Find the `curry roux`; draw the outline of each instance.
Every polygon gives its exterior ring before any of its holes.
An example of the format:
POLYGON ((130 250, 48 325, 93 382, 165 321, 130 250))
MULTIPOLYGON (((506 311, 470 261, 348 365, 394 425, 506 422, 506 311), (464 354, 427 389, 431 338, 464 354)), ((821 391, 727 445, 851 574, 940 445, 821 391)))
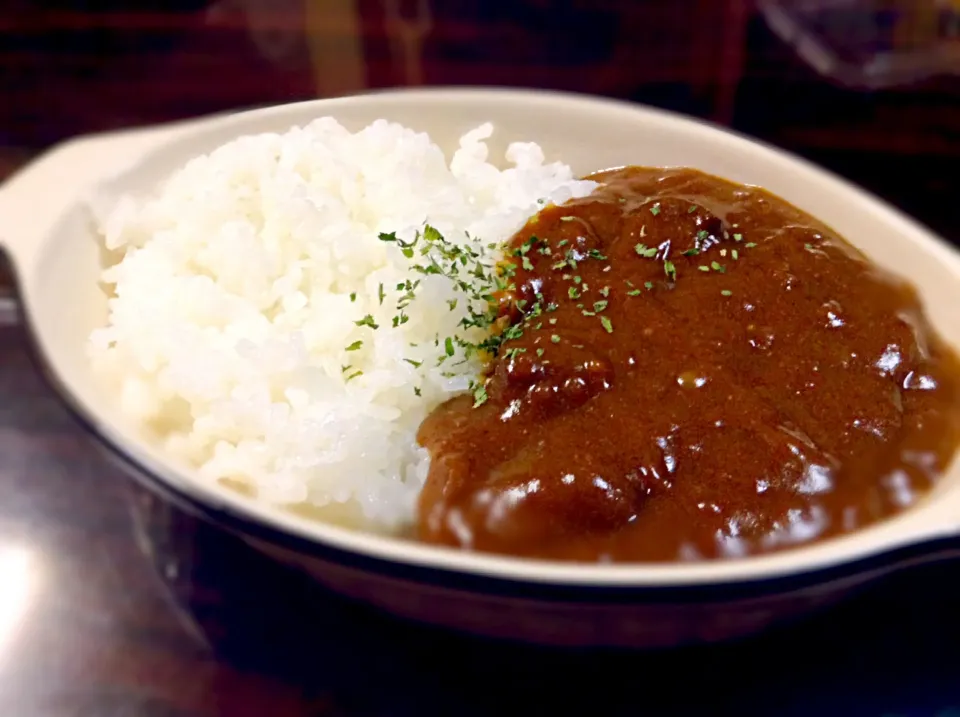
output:
POLYGON ((927 490, 949 463, 960 437, 960 364, 949 349, 927 326, 913 288, 879 270, 826 226, 763 189, 741 186, 692 170, 630 167, 590 177, 604 184, 591 196, 541 211, 510 242, 516 293, 503 297, 504 312, 525 313, 518 336, 506 339, 489 368, 486 402, 474 409, 472 396, 460 396, 439 407, 422 423, 418 439, 432 454, 432 467, 419 504, 418 533, 426 541, 497 553, 587 561, 662 561, 738 556, 765 552, 858 529, 904 509, 927 490))

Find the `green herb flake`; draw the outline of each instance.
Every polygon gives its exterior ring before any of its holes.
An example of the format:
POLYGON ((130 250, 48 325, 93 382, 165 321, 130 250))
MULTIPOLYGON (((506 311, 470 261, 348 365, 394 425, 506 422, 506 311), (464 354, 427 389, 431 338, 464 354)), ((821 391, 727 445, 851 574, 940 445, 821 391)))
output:
POLYGON ((373 319, 372 315, 368 314, 361 319, 354 322, 356 326, 367 326, 375 330, 379 328, 379 325, 373 319))
POLYGON ((596 312, 602 312, 608 305, 608 301, 600 301, 594 302, 593 307, 596 312))
POLYGON ((735 233, 733 236, 735 241, 739 242, 742 241, 743 237, 741 233, 735 233))
POLYGON ((650 211, 652 215, 657 216, 660 212, 660 203, 658 202, 651 207, 650 211))
POLYGON ((691 248, 682 252, 683 256, 691 257, 699 255, 700 251, 695 248, 691 248))
POLYGON ((603 297, 607 297, 609 296, 610 288, 609 286, 603 286, 599 291, 599 292, 603 297))
POLYGON ((579 284, 583 281, 582 280, 581 276, 577 275, 573 277, 573 281, 575 284, 579 284))
POLYGON ((350 352, 358 350, 363 346, 363 340, 357 340, 346 347, 344 351, 350 352))
POLYGON ((627 295, 632 297, 640 295, 642 292, 638 289, 634 289, 628 292, 627 291, 627 295))
POLYGON ((698 266, 698 269, 703 272, 708 272, 710 271, 710 267, 705 265, 702 265, 698 266))
POLYGON ((749 242, 744 245, 746 248, 753 248, 757 246, 757 244, 753 242, 749 242))
POLYGON ((611 320, 606 316, 601 316, 600 321, 607 333, 613 333, 613 326, 611 320))
POLYGON ((447 356, 454 356, 454 346, 452 337, 447 337, 444 342, 445 352, 447 356))
POLYGON ((564 222, 568 222, 575 221, 577 217, 573 216, 564 216, 560 217, 560 220, 564 222))
POLYGON ((728 290, 723 290, 720 292, 722 296, 728 297, 732 295, 732 291, 728 290))
POLYGON ((560 343, 561 339, 559 335, 553 334, 550 339, 552 343, 556 344, 560 343))
POLYGON ((412 359, 404 358, 403 360, 415 368, 419 368, 423 365, 421 361, 417 361, 412 359))
POLYGON ((473 389, 474 402, 473 407, 476 408, 480 406, 488 400, 488 397, 485 385, 479 384, 473 389))
POLYGON ((559 241, 557 245, 558 247, 562 247, 568 244, 570 242, 569 241, 565 239, 560 241, 559 241))
POLYGON ((417 397, 421 397, 422 395, 422 391, 420 387, 414 387, 414 392, 417 397))
POLYGON ((721 273, 725 273, 725 269, 722 265, 715 261, 713 261, 710 266, 713 270, 721 273))
POLYGON ((664 262, 664 272, 667 277, 672 281, 676 281, 676 269, 672 261, 668 260, 664 262))
POLYGON ((350 375, 345 378, 345 382, 348 383, 352 380, 364 374, 362 370, 357 370, 357 371, 350 375))
POLYGON ((599 251, 600 250, 595 249, 588 250, 588 256, 595 259, 602 261, 606 260, 608 258, 599 251))
POLYGON ((538 358, 542 357, 544 354, 544 349, 540 348, 536 348, 536 354, 538 358))
POLYGON ((697 206, 695 205, 691 205, 688 209, 688 213, 693 213, 697 210, 697 206))
POLYGON ((447 300, 448 307, 451 312, 455 310, 458 304, 458 300, 455 298, 453 299, 447 300))
POLYGON ((382 305, 385 298, 385 295, 383 283, 378 284, 378 292, 379 304, 382 305))
POLYGON ((734 260, 738 260, 739 258, 738 250, 734 249, 733 249, 731 253, 732 257, 734 260))
POLYGON ((579 298, 580 294, 579 290, 575 286, 571 286, 568 290, 568 297, 575 300, 575 299, 579 298))
POLYGON ((644 283, 645 288, 648 290, 652 290, 654 287, 653 283, 649 281, 648 281, 644 283))
POLYGON ((349 296, 351 302, 355 302, 357 297, 357 293, 355 292, 351 292, 349 296))
POLYGON ((522 266, 524 270, 529 271, 533 271, 534 267, 530 259, 526 256, 522 256, 522 266))
POLYGON ((811 251, 814 249, 813 245, 809 243, 805 243, 805 245, 804 246, 807 251, 811 251))
POLYGON ((658 251, 656 247, 647 247, 645 244, 639 243, 634 247, 637 254, 645 258, 650 258, 655 257, 658 251))
POLYGON ((707 230, 699 230, 697 234, 697 239, 702 241, 709 237, 709 233, 707 230))
POLYGON ((550 318, 547 322, 551 325, 556 325, 557 321, 557 319, 555 318, 550 318))

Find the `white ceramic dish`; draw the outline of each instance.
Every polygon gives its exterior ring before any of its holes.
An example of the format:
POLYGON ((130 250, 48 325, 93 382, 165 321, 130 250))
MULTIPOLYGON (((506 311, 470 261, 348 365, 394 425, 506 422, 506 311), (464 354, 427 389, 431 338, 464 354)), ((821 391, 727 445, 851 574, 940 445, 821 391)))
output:
POLYGON ((0 244, 12 259, 18 279, 21 306, 40 366, 69 406, 123 465, 147 485, 286 561, 299 564, 336 589, 407 616, 489 634, 565 644, 661 645, 741 634, 840 596, 845 590, 899 566, 960 549, 960 464, 957 460, 932 495, 901 516, 848 536, 771 556, 697 564, 608 566, 541 562, 465 553, 351 531, 305 519, 200 481, 189 467, 172 462, 118 414, 113 398, 102 391, 90 373, 83 348, 86 337, 105 315, 105 297, 97 281, 101 255, 82 202, 94 189, 105 185, 120 191, 146 190, 189 158, 245 133, 282 130, 330 114, 353 130, 381 116, 426 131, 447 151, 464 131, 488 119, 497 126, 492 149, 500 154, 510 140, 538 141, 550 159, 561 159, 580 173, 627 164, 692 166, 736 181, 761 185, 828 223, 878 262, 917 285, 933 324, 952 345, 960 347, 960 255, 922 227, 865 192, 797 158, 702 123, 657 110, 585 97, 529 91, 439 89, 392 92, 304 103, 74 140, 54 148, 0 186, 0 244))

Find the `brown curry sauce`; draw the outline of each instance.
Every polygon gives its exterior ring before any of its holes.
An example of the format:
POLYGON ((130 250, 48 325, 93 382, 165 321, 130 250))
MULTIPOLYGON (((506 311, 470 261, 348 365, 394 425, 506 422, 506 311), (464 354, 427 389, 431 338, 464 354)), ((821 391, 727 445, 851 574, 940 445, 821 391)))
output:
POLYGON ((432 454, 431 470, 420 499, 418 533, 426 541, 482 551, 567 560, 658 561, 751 555, 854 530, 904 509, 929 488, 949 462, 960 438, 960 362, 927 326, 913 288, 877 269, 829 228, 765 190, 737 185, 693 170, 628 168, 595 175, 602 186, 588 197, 540 212, 510 242, 516 292, 501 301, 516 323, 489 367, 485 402, 475 408, 473 396, 460 396, 439 407, 422 424, 418 439, 432 454))

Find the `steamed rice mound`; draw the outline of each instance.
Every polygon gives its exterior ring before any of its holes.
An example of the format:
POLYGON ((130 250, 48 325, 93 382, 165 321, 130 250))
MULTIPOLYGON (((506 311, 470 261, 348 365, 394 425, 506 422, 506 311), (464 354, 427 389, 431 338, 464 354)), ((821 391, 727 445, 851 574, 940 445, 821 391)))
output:
POLYGON ((116 389, 123 413, 160 435, 168 451, 196 465, 203 480, 240 484, 260 501, 317 508, 385 530, 397 530, 412 520, 416 499, 427 473, 428 457, 415 441, 418 425, 431 409, 465 388, 481 369, 475 357, 465 361, 461 351, 438 367, 436 341, 457 331, 466 310, 447 278, 416 274, 396 243, 380 241, 381 231, 409 240, 428 223, 450 240, 489 253, 489 244, 505 241, 542 205, 588 194, 595 184, 574 179, 569 166, 546 162, 537 144, 512 143, 504 171, 488 162, 489 123, 465 135, 450 162, 427 135, 380 120, 353 135, 330 117, 284 133, 242 137, 190 162, 146 198, 123 197, 97 219, 105 247, 117 261, 101 277, 111 292, 108 322, 89 337, 93 367, 116 389), (422 278, 404 324, 394 327, 400 283, 422 278))

